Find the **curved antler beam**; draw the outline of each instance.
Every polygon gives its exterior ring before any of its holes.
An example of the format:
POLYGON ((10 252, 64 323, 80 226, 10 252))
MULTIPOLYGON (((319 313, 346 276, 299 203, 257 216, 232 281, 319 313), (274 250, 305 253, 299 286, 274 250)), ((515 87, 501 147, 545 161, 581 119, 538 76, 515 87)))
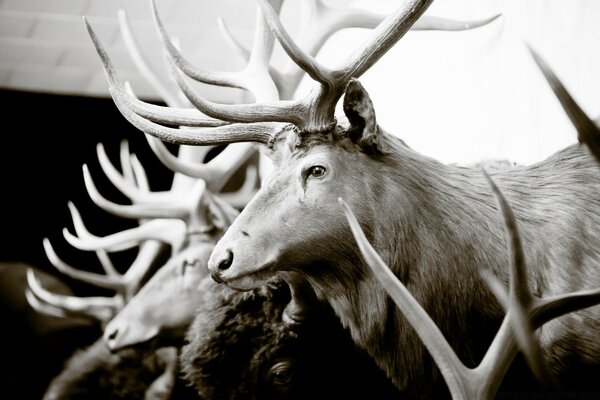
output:
POLYGON ((170 218, 185 219, 189 213, 185 210, 172 204, 163 204, 159 203, 151 204, 141 204, 123 205, 112 202, 103 197, 98 191, 88 170, 87 165, 84 164, 82 168, 84 177, 85 186, 90 197, 95 204, 104 210, 112 214, 125 218, 135 219, 154 218, 170 218))
POLYGON ((219 192, 235 171, 241 167, 255 151, 252 144, 229 146, 207 163, 200 163, 187 161, 173 155, 166 147, 163 143, 146 135, 151 149, 160 161, 171 170, 188 176, 205 180, 209 188, 213 192, 219 192))
POLYGON ((72 296, 61 295, 53 293, 44 289, 36 277, 32 269, 27 270, 27 280, 28 286, 32 294, 44 303, 49 304, 52 308, 64 310, 68 313, 72 313, 76 315, 92 317, 101 321, 109 321, 123 305, 122 299, 101 297, 92 297, 80 298, 72 296))
POLYGON ((69 232, 67 228, 63 229, 63 234, 65 238, 72 246, 81 250, 95 250, 120 251, 132 248, 147 240, 157 240, 169 244, 172 248, 174 252, 178 251, 183 243, 185 235, 186 227, 183 221, 175 219, 161 219, 159 220, 152 220, 137 227, 122 231, 103 237, 98 237, 92 235, 88 238, 83 239, 73 235, 69 232))
MULTIPOLYGON (((493 180, 484 169, 483 173, 496 198, 505 223, 509 246, 512 256, 509 283, 509 293, 506 299, 506 311, 511 313, 511 325, 520 348, 524 354, 534 374, 541 383, 548 387, 556 387, 555 380, 546 364, 539 346, 535 338, 534 330, 532 326, 528 311, 533 303, 533 296, 528 285, 526 261, 516 220, 505 198, 493 180)), ((502 295, 493 290, 497 298, 501 299, 502 295)), ((489 285, 491 289, 499 287, 496 285, 489 285)))
POLYGON ((103 288, 115 290, 117 291, 121 289, 123 285, 118 276, 114 275, 102 275, 77 269, 69 265, 59 258, 50 242, 48 238, 43 238, 43 247, 47 257, 52 265, 59 271, 67 276, 77 280, 103 288))

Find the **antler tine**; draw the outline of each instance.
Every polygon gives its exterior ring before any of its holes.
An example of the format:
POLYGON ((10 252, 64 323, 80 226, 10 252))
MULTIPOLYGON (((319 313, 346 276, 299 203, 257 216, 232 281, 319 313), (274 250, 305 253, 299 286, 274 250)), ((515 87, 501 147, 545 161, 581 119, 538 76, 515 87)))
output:
POLYGON ((465 368, 452 349, 435 323, 403 284, 391 271, 368 241, 354 214, 346 203, 339 197, 338 202, 342 205, 345 215, 362 254, 374 275, 403 313, 406 318, 418 334, 434 359, 446 382, 454 399, 463 398, 468 399, 469 389, 465 387, 465 368))
MULTIPOLYGON (((119 152, 119 156, 120 162, 122 169, 122 174, 126 181, 131 182, 135 181, 133 170, 130 161, 130 157, 129 144, 128 140, 124 139, 120 141, 119 152)), ((103 148, 100 151, 97 147, 97 152, 102 151, 107 161, 108 159, 106 153, 102 145, 99 145, 103 148)))
POLYGON ((336 70, 331 70, 318 63, 311 55, 301 50, 287 33, 273 9, 265 0, 258 0, 267 22, 282 46, 291 59, 314 79, 327 87, 344 86, 348 79, 359 77, 368 69, 407 32, 432 2, 432 0, 411 0, 383 20, 374 31, 372 36, 366 45, 361 47, 356 51, 336 70))
POLYGON ((150 4, 155 25, 163 42, 165 49, 170 57, 179 68, 192 78, 204 83, 236 88, 244 89, 244 84, 240 80, 238 74, 227 72, 214 72, 198 68, 185 59, 176 47, 172 43, 159 15, 155 0, 151 0, 150 4))
MULTIPOLYGON (((151 0, 154 21, 164 44, 169 60, 188 76, 203 83, 234 87, 247 90, 252 93, 258 102, 278 100, 277 90, 268 72, 268 64, 273 48, 273 38, 264 23, 262 16, 258 12, 253 47, 246 66, 241 72, 210 72, 194 66, 186 60, 177 48, 171 42, 158 13, 155 0, 151 0)), ((276 9, 280 9, 282 0, 270 0, 276 9)))
MULTIPOLYGON (((303 6, 310 5, 312 9, 306 25, 298 36, 298 43, 308 55, 315 57, 327 40, 336 32, 349 28, 362 28, 373 29, 384 20, 385 15, 371 12, 365 9, 350 7, 346 8, 330 7, 321 0, 302 1, 303 6)), ((474 29, 489 24, 501 15, 499 14, 486 19, 470 21, 461 21, 423 15, 411 26, 409 30, 425 30, 460 31, 474 29)), ((273 75, 280 90, 281 98, 286 99, 291 98, 301 81, 304 71, 297 68, 297 64, 292 64, 286 72, 273 75)))
POLYGON ((27 279, 28 287, 31 292, 37 299, 55 309, 64 310, 66 314, 72 314, 82 316, 92 317, 100 321, 105 322, 111 319, 124 304, 122 298, 116 297, 106 298, 108 297, 91 297, 81 298, 73 296, 61 295, 47 291, 43 287, 35 276, 33 270, 29 269, 27 272, 27 279))
POLYGON ((333 71, 316 61, 313 56, 305 52, 297 45, 283 26, 276 11, 267 0, 257 0, 260 6, 266 21, 278 40, 284 50, 293 61, 314 80, 327 87, 333 87, 336 80, 333 71))
MULTIPOLYGON (((48 239, 44 239, 43 243, 46 254, 51 263, 60 271, 66 275, 82 281, 96 286, 114 290, 125 299, 129 299, 137 290, 141 281, 157 256, 162 247, 158 241, 152 240, 145 241, 141 246, 135 259, 130 267, 124 275, 117 272, 112 265, 108 256, 104 250, 97 250, 95 251, 107 275, 102 275, 90 272, 78 270, 65 263, 57 256, 48 239)), ((69 207, 77 234, 81 237, 96 239, 96 237, 90 234, 85 227, 78 211, 71 201, 69 207)), ((182 229, 180 229, 174 233, 180 237, 185 233, 178 232, 182 229)))
POLYGON ((514 341, 515 337, 532 370, 540 382, 549 387, 556 387, 557 383, 551 373, 543 357, 533 331, 548 321, 568 313, 586 308, 600 303, 600 288, 544 298, 538 298, 533 295, 527 285, 526 265, 515 219, 509 206, 501 192, 490 177, 483 171, 498 201, 504 219, 512 256, 510 279, 508 292, 497 278, 489 273, 481 273, 484 279, 495 295, 508 312, 505 319, 488 352, 477 369, 482 386, 487 388, 487 392, 493 394, 497 389, 504 374, 508 368, 516 350, 514 341))
POLYGON ((68 317, 68 313, 61 309, 57 307, 47 304, 43 302, 34 295, 30 289, 25 289, 25 296, 26 300, 31 307, 39 313, 51 316, 60 318, 64 318, 68 317))
POLYGON ((150 188, 148 178, 145 170, 143 166, 136 155, 132 153, 129 158, 129 163, 134 173, 134 178, 138 186, 139 190, 145 193, 150 193, 150 188))
POLYGON ((118 291, 122 288, 122 283, 119 275, 102 275, 77 269, 69 265, 59 258, 51 244, 48 238, 43 238, 43 246, 47 257, 51 264, 59 271, 67 276, 89 284, 95 285, 95 286, 118 291))
MULTIPOLYGON (((330 7, 321 0, 308 0, 300 2, 300 6, 313 8, 305 13, 309 16, 305 20, 305 24, 298 35, 298 42, 306 54, 315 57, 326 41, 336 32, 348 28, 374 28, 383 21, 385 15, 371 12, 365 9, 351 8, 338 8, 330 7)), ((486 19, 469 21, 462 21, 430 16, 421 16, 410 29, 418 31, 424 30, 461 31, 473 29, 489 24, 502 15, 498 14, 486 19)), ((271 66, 269 71, 279 91, 280 98, 284 100, 292 98, 305 72, 292 62, 287 71, 280 71, 271 66)), ((219 17, 218 25, 225 38, 241 57, 247 61, 250 57, 250 52, 232 35, 223 19, 219 17)))
MULTIPOLYGON (((67 204, 73 221, 76 232, 79 236, 89 236, 89 233, 78 211, 73 202, 69 201, 67 204)), ((101 250, 97 250, 95 253, 101 264, 106 274, 114 276, 119 274, 118 273, 115 268, 110 259, 105 251, 101 250)))
MULTIPOLYGON (((133 202, 140 202, 144 198, 144 194, 140 190, 134 183, 134 179, 133 172, 128 165, 129 153, 127 149, 123 147, 121 149, 121 159, 126 158, 122 151, 127 151, 126 161, 122 161, 124 173, 122 176, 121 174, 110 161, 102 143, 97 143, 96 148, 97 157, 101 168, 111 183, 123 194, 133 202), (131 175, 131 178, 127 178, 125 174, 131 175)), ((87 165, 83 164, 82 169, 87 170, 87 165)))
MULTIPOLYGON (((498 284, 490 284, 497 298, 504 304, 511 321, 512 329, 519 345, 533 373, 541 383, 548 387, 555 387, 556 383, 543 357, 542 352, 537 342, 528 312, 533 302, 533 296, 528 286, 527 267, 516 220, 511 209, 502 193, 490 176, 483 170, 484 175, 496 197, 506 228, 508 244, 512 254, 509 283, 509 293, 506 297, 504 289, 498 294, 498 284)), ((486 278, 487 281, 497 279, 489 274, 486 278)))
POLYGON ((119 9, 117 13, 120 31, 128 52, 137 68, 142 74, 146 80, 158 93, 168 106, 173 107, 184 107, 188 106, 187 102, 181 97, 179 93, 171 90, 162 82, 146 60, 143 54, 140 50, 139 46, 130 26, 129 20, 125 9, 119 9))
POLYGON ((291 101, 274 101, 273 98, 268 101, 260 103, 244 104, 220 104, 209 101, 196 94, 194 90, 185 80, 184 76, 173 62, 173 60, 169 58, 171 73, 184 94, 195 107, 202 112, 214 118, 236 122, 243 122, 247 123, 254 122, 258 120, 268 122, 286 122, 300 124, 302 119, 302 103, 291 101))
POLYGON ((387 52, 410 28, 420 17, 434 0, 411 0, 387 17, 382 22, 373 32, 371 38, 366 45, 358 48, 342 65, 339 71, 344 80, 359 77, 387 52))
POLYGON ((271 146, 274 137, 283 127, 281 123, 261 123, 235 124, 212 128, 196 129, 176 129, 163 126, 141 117, 129 109, 120 100, 113 98, 117 107, 122 114, 130 123, 143 132, 169 143, 185 145, 205 145, 226 144, 242 142, 256 142, 271 146))
POLYGON ((217 24, 227 42, 233 47, 236 51, 241 57, 241 58, 247 62, 250 60, 250 51, 245 48, 233 35, 229 29, 226 23, 222 17, 217 17, 217 24))
MULTIPOLYGON (((154 71, 144 57, 136 41, 132 31, 126 14, 124 10, 120 10, 118 14, 121 31, 125 44, 134 63, 144 76, 148 82, 152 85, 167 104, 169 107, 188 107, 189 103, 179 90, 173 91, 157 77, 154 71)), ((179 155, 182 160, 203 160, 207 152, 210 150, 211 146, 196 146, 192 147, 186 146, 179 149, 179 155)), ((187 176, 175 173, 173 180, 172 190, 177 190, 182 187, 188 187, 194 183, 187 176)), ((161 148, 164 152, 168 151, 161 141, 149 135, 144 135, 150 143, 152 149, 161 148)), ((124 82, 125 89, 133 98, 135 96, 128 82, 124 82)), ((211 121, 211 125, 218 125, 215 121, 211 121)))
POLYGON ((424 30, 454 31, 461 31, 475 29, 489 24, 499 18, 503 14, 497 14, 487 18, 479 20, 463 21, 455 20, 431 16, 421 16, 410 29, 415 31, 424 30))
MULTIPOLYGON (((222 121, 217 121, 221 126, 199 129, 177 129, 165 127, 151 121, 152 116, 137 108, 135 101, 126 92, 118 80, 113 66, 99 40, 85 17, 84 23, 102 61, 109 83, 110 91, 116 106, 125 118, 133 125, 144 132, 165 141, 176 144, 195 145, 204 145, 223 144, 252 141, 270 145, 272 138, 281 128, 282 124, 263 122, 240 125, 233 124, 227 125, 222 121), (135 114, 139 111, 141 115, 135 114), (144 113, 146 117, 141 117, 144 113)), ((162 112, 169 110, 160 122, 175 125, 194 126, 193 119, 183 118, 185 116, 177 109, 158 107, 162 112)), ((204 121, 202 126, 207 126, 204 121)))
POLYGON ((540 69, 566 113, 578 132, 578 138, 580 142, 587 144, 595 158, 600 162, 600 128, 596 125, 595 121, 588 117, 573 98, 559 79, 546 62, 530 45, 527 46, 537 65, 540 69))
POLYGON ((224 121, 208 118, 197 110, 191 109, 157 106, 143 102, 132 96, 128 95, 123 83, 119 80, 114 67, 100 41, 88 22, 86 17, 83 17, 87 30, 101 59, 109 85, 109 90, 114 99, 120 99, 121 103, 125 104, 134 111, 140 115, 153 121, 176 126, 180 125, 191 126, 212 127, 225 125, 229 123, 224 121))
POLYGON ((185 236, 186 227, 183 221, 175 219, 162 219, 158 220, 152 220, 139 226, 102 237, 93 236, 83 239, 72 235, 67 228, 63 229, 63 234, 65 238, 72 246, 81 250, 96 250, 101 249, 109 251, 119 251, 128 249, 136 246, 142 242, 148 240, 157 240, 170 245, 174 252, 177 252, 182 246, 185 236))
POLYGON ((84 164, 82 169, 83 171, 85 186, 90 197, 95 204, 104 210, 112 214, 125 218, 135 219, 158 218, 174 218, 183 219, 187 216, 188 211, 175 204, 168 202, 155 202, 127 205, 123 205, 112 202, 108 200, 99 193, 95 185, 86 165, 84 164))
MULTIPOLYGON (((158 203, 164 203, 172 200, 173 196, 172 192, 149 192, 145 179, 142 165, 135 167, 136 171, 132 179, 127 179, 122 175, 118 171, 109 159, 102 144, 98 142, 97 147, 97 155, 101 168, 111 182, 115 187, 135 204, 158 203), (134 185, 139 182, 141 187, 134 185)), ((128 153, 126 165, 132 164, 131 167, 124 167, 124 171, 130 168, 133 170, 133 165, 137 161, 131 161, 131 155, 128 153)), ((86 163, 82 167, 83 170, 88 170, 86 163)))
MULTIPOLYGON (((510 302, 504 289, 498 290, 501 303, 509 304, 508 311, 498 332, 482 361, 475 369, 468 368, 459 360, 435 324, 406 288, 390 270, 367 240, 355 216, 343 200, 339 199, 361 252, 365 260, 376 278, 389 294, 418 334, 439 368, 447 384, 453 399, 493 398, 517 351, 514 330, 516 325, 512 320, 516 310, 529 318, 532 328, 536 328, 556 317, 600 303, 600 289, 583 291, 544 299, 534 298, 527 288, 527 295, 532 299, 531 306, 526 310, 522 310, 522 302, 510 302)), ((514 282, 512 293, 517 293, 526 287, 523 282, 514 282)), ((494 278, 490 280, 492 288, 498 287, 502 288, 502 284, 494 278)), ((518 236, 510 236, 511 248, 518 240, 518 236)), ((524 260, 516 249, 514 260, 524 260)), ((515 271, 511 274, 518 279, 524 272, 515 271)), ((521 331, 521 335, 532 335, 530 331, 521 331)), ((506 226, 510 231, 517 224, 506 226)), ((521 267, 525 267, 524 262, 521 267)))
POLYGON ((373 32, 369 41, 363 46, 355 51, 341 66, 334 70, 327 68, 320 64, 309 54, 301 50, 284 29, 276 13, 266 0, 257 0, 268 23, 282 47, 292 60, 318 83, 304 100, 298 101, 294 107, 294 112, 304 116, 299 123, 291 120, 287 120, 306 132, 328 130, 335 121, 335 106, 342 94, 346 85, 351 78, 358 78, 369 68, 403 36, 422 14, 433 0, 411 0, 383 20, 373 32))
MULTIPOLYGON (((155 22, 165 45, 172 75, 182 91, 191 103, 200 111, 212 117, 233 122, 255 122, 258 118, 262 121, 300 123, 302 114, 297 108, 302 106, 293 102, 287 104, 278 100, 279 98, 276 87, 268 72, 268 62, 272 49, 272 39, 263 23, 259 14, 253 49, 246 68, 239 73, 222 73, 229 79, 225 81, 206 76, 204 71, 196 69, 184 59, 180 52, 172 45, 161 21, 153 0, 152 2, 155 22), (184 72, 187 76, 205 83, 243 88, 251 92, 258 103, 250 104, 218 104, 209 101, 197 95, 194 91, 185 81, 184 75, 180 71, 184 72)), ((269 4, 273 13, 277 14, 274 8, 280 8, 281 0, 266 0, 274 2, 274 6, 269 4)))
POLYGON ((233 174, 255 151, 254 147, 250 144, 236 145, 229 145, 220 153, 207 163, 200 163, 187 161, 175 156, 161 143, 155 140, 148 138, 148 142, 151 148, 159 160, 172 171, 196 178, 202 179, 206 181, 209 189, 214 193, 219 192, 233 174))
MULTIPOLYGON (((148 202, 139 204, 123 205, 112 202, 103 197, 96 188, 85 164, 83 170, 85 186, 93 202, 101 208, 111 213, 125 218, 140 219, 159 218, 178 219, 184 222, 189 229, 195 229, 197 224, 201 224, 204 229, 206 223, 204 214, 198 214, 198 208, 202 198, 206 193, 206 181, 201 179, 197 180, 184 192, 180 193, 171 191, 156 193, 148 192, 148 202), (151 196, 155 194, 164 195, 159 197, 163 201, 157 201, 151 196)), ((86 231, 81 231, 80 236, 84 236, 93 242, 99 239, 86 231)), ((170 234, 168 232, 161 236, 152 236, 151 238, 173 243, 164 238, 170 234)), ((74 221, 77 227, 78 217, 73 216, 74 221)), ((136 231, 141 232, 146 228, 138 227, 136 231)), ((175 234, 179 234, 180 230, 176 227, 175 234)), ((132 243, 127 242, 124 246, 128 246, 132 243)))
MULTIPOLYGON (((180 149, 180 156, 174 156, 160 140, 150 135, 145 136, 152 151, 165 166, 174 172, 190 177, 202 179, 207 183, 209 190, 216 192, 220 191, 230 177, 255 151, 254 146, 250 143, 241 143, 231 144, 216 157, 207 163, 200 163, 186 159, 188 155, 202 158, 201 162, 206 154, 213 147, 209 146, 195 146, 192 151, 188 148, 180 149), (194 154, 186 154, 192 152, 194 154)), ((128 86, 127 91, 133 96, 135 96, 128 86)))

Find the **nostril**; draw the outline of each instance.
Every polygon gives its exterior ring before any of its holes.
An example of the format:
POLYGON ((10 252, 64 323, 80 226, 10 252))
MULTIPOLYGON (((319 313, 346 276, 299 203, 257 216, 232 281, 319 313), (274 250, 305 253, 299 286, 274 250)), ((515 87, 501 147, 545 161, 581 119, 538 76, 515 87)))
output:
POLYGON ((222 260, 218 263, 217 268, 220 270, 226 270, 231 267, 233 260, 233 254, 231 250, 227 250, 227 257, 222 260))
POLYGON ((107 335, 107 339, 110 340, 115 340, 117 338, 119 331, 118 329, 114 329, 107 335))

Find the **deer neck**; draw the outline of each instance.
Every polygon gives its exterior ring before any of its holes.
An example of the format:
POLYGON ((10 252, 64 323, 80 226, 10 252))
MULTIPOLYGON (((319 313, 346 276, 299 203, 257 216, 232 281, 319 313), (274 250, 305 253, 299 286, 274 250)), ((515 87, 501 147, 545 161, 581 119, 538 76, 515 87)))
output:
MULTIPOLYGON (((372 217, 370 241, 384 261, 407 287, 442 330, 451 344, 466 363, 479 361, 502 318, 502 312, 480 279, 479 270, 483 268, 491 269, 498 274, 509 260, 505 242, 502 222, 498 214, 491 192, 480 171, 464 170, 446 166, 403 147, 401 154, 391 156, 382 163, 385 178, 380 187, 372 189, 380 199, 372 217), (481 221, 493 221, 483 225, 481 221)), ((370 273, 357 248, 354 257, 343 258, 344 269, 364 271, 365 276, 328 299, 335 312, 349 329, 355 342, 365 348, 402 391, 417 382, 429 382, 422 377, 438 377, 438 372, 422 343, 385 291, 370 273)))

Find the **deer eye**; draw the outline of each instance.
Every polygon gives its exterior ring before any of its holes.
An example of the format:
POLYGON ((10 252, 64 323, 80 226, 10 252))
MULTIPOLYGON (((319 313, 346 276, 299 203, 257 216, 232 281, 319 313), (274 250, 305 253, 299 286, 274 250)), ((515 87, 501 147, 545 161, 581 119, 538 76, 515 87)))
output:
POLYGON ((320 165, 317 165, 310 167, 307 172, 309 177, 318 178, 319 178, 323 177, 326 173, 326 168, 320 165))
POLYGON ((291 361, 280 361, 275 364, 269 369, 268 374, 269 381, 274 385, 279 386, 285 386, 289 385, 292 381, 293 376, 292 365, 291 361))

